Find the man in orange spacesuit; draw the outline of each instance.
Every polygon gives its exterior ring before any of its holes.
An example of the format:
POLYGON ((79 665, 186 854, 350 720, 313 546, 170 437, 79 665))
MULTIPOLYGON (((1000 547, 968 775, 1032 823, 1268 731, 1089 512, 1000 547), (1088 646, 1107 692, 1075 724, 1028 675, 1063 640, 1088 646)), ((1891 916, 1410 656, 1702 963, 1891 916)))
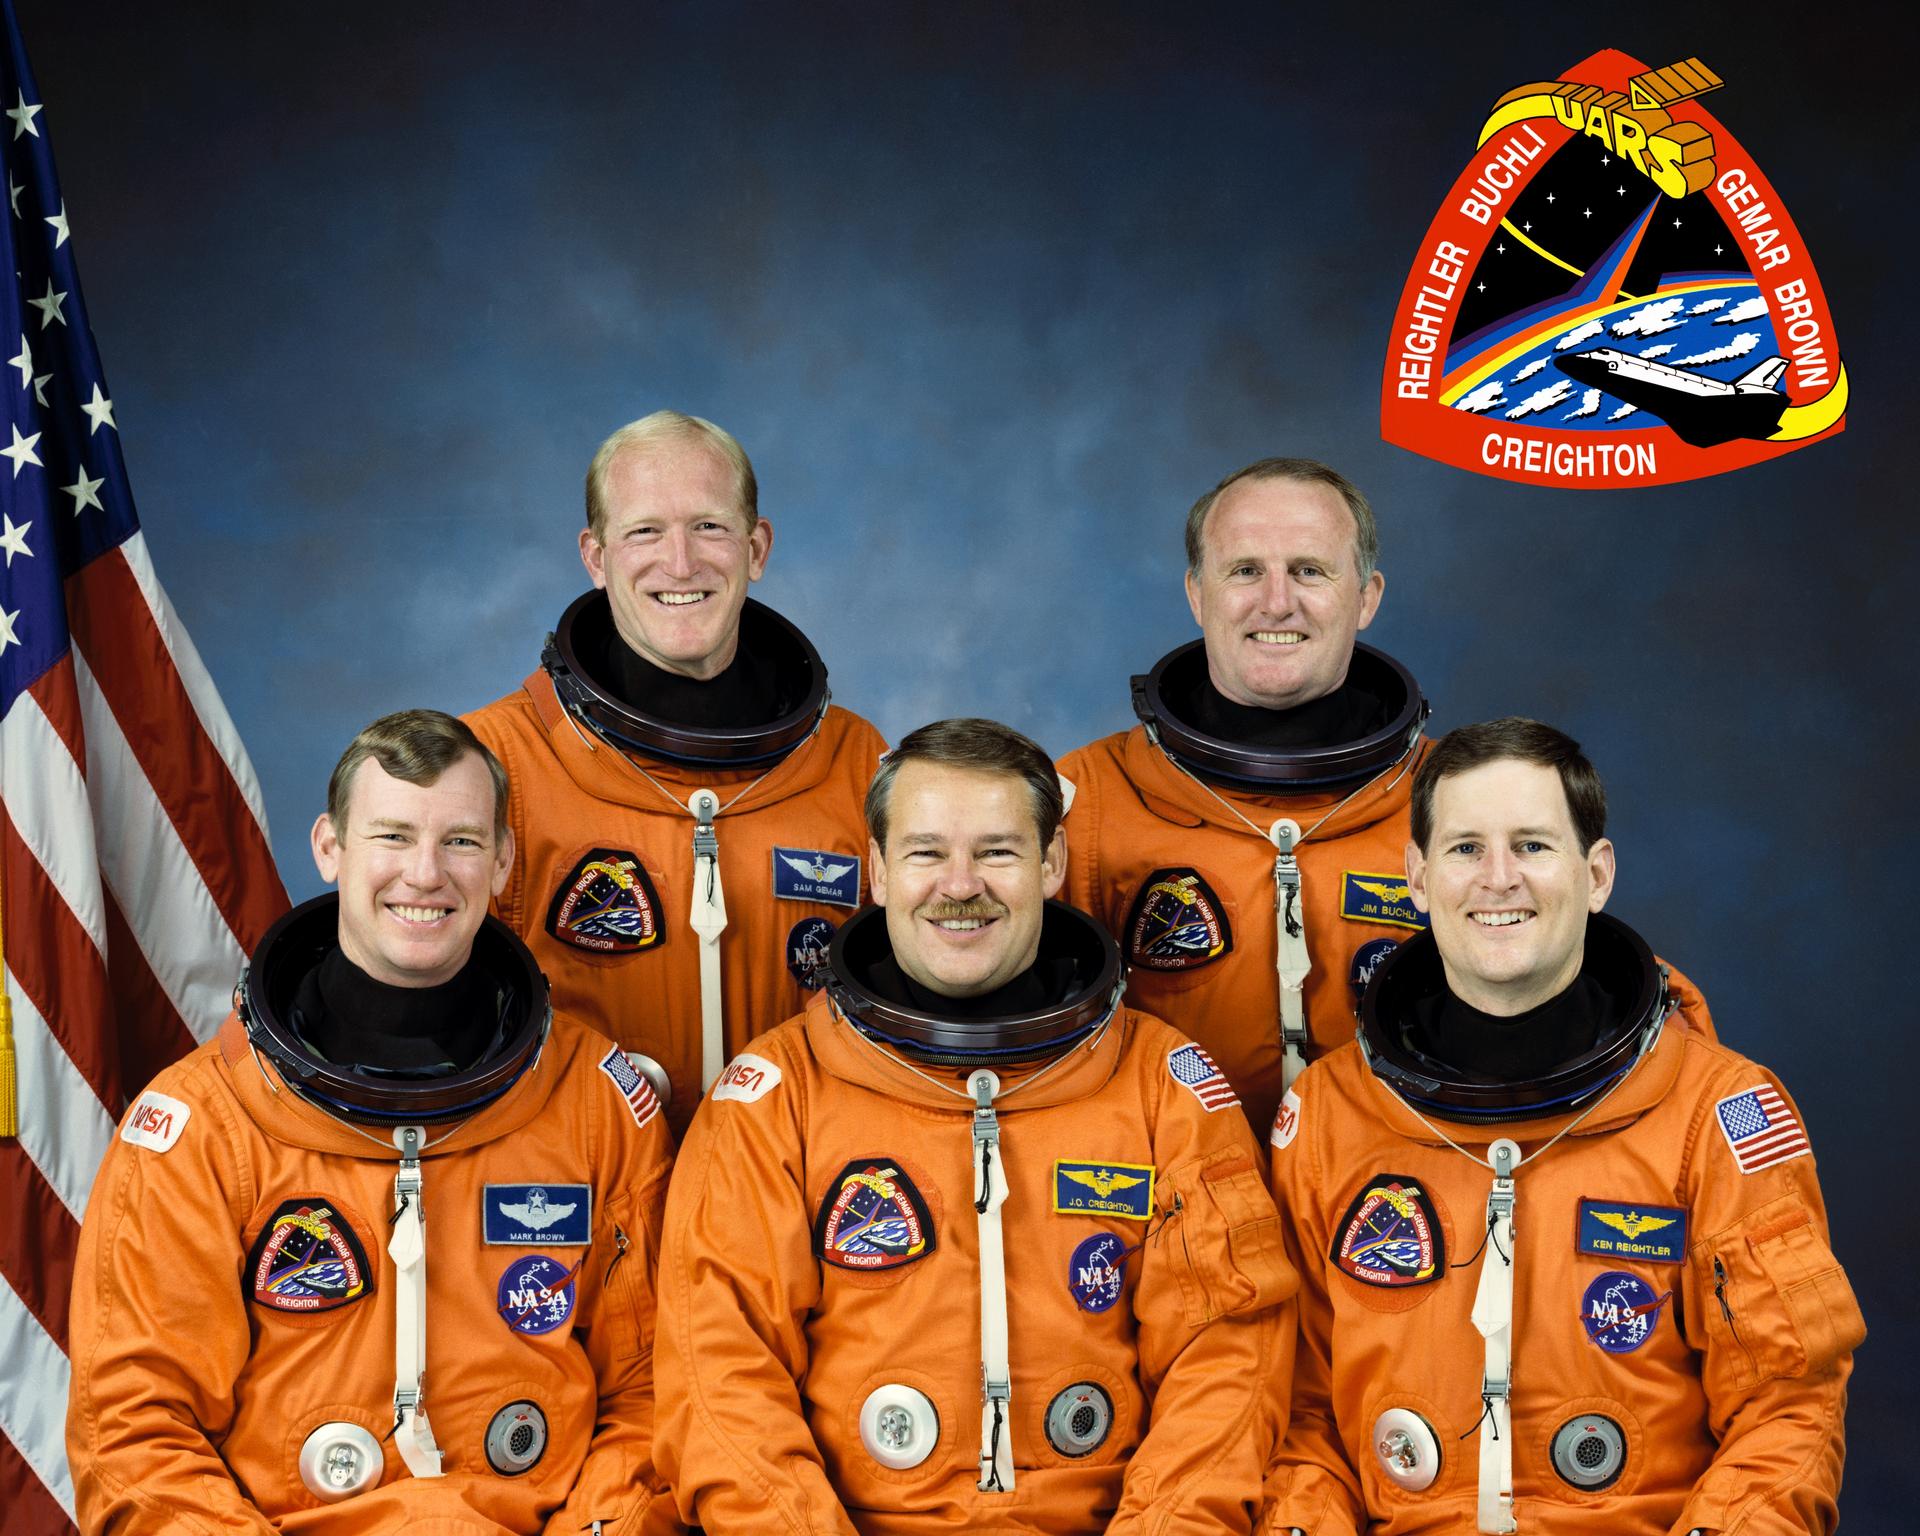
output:
POLYGON ((566 609, 523 687, 468 717, 472 726, 505 763, 517 787, 512 827, 520 853, 494 909, 532 949, 552 984, 555 1006, 619 1040, 656 1088, 677 1134, 726 1060, 755 1030, 802 1007, 833 930, 862 900, 864 829, 859 805, 884 743, 863 719, 829 703, 826 668, 808 638, 786 618, 746 597, 773 549, 773 524, 758 513, 755 473, 736 439, 710 422, 664 410, 619 429, 597 451, 586 477, 587 522, 578 545, 594 587, 566 609))
POLYGON ((1315 460, 1271 457, 1234 472, 1198 500, 1186 518, 1186 597, 1204 638, 1175 649, 1132 685, 1139 725, 1073 752, 1059 764, 1069 801, 1069 899, 1103 921, 1119 939, 1130 971, 1128 1000, 1191 1035, 1219 1060, 1261 1135, 1303 1062, 1351 1037, 1359 994, 1384 955, 1425 925, 1401 874, 1408 794, 1428 706, 1408 669, 1355 638, 1374 618, 1384 590, 1375 517, 1364 495, 1342 475, 1315 460))
POLYGON ((1387 958, 1364 1001, 1358 1039, 1310 1066, 1290 1091, 1273 1128, 1272 1179, 1293 1260, 1302 1272, 1301 1339, 1291 1418, 1272 1478, 1266 1524, 1315 1536, 1410 1536, 1471 1530, 1551 1536, 1831 1532, 1843 1456, 1845 1384, 1865 1325, 1831 1248, 1807 1130, 1778 1079, 1677 1015, 1664 968, 1633 929, 1603 913, 1615 869, 1600 781, 1574 741, 1534 720, 1504 720, 1458 729, 1434 745, 1415 777, 1407 884, 1432 927, 1387 958))
POLYGON ((307 1532, 314 1536, 491 1536, 678 1529, 652 1465, 652 1285, 672 1144, 650 1087, 609 1040, 550 1010, 543 980, 527 949, 486 910, 512 859, 505 776, 464 724, 434 711, 405 711, 369 725, 342 756, 311 841, 322 875, 340 886, 276 922, 253 956, 219 1036, 159 1075, 129 1111, 92 1190, 75 1267, 68 1436, 79 1524, 86 1533, 307 1532))
POLYGON ((694 1120, 668 1204, 659 1349, 661 1463, 685 1517, 718 1531, 819 1533, 1249 1531, 1276 1425, 1262 1385, 1288 1379, 1294 1278, 1280 1258, 1257 1151, 1231 1088, 1198 1045, 1119 1003, 1122 969, 1112 938, 1083 914, 1049 899, 1065 877, 1057 777, 1035 744, 994 722, 954 719, 909 734, 876 778, 867 802, 874 898, 832 941, 827 994, 734 1059, 694 1120))

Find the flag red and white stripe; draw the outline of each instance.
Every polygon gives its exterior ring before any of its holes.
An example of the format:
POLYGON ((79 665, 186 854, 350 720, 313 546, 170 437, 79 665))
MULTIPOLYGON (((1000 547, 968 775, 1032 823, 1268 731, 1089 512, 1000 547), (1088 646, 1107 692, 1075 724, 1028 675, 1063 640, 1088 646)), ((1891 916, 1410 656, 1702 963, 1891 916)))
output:
POLYGON ((1195 1096, 1209 1113, 1240 1104, 1236 1092, 1209 1055, 1199 1045, 1191 1043, 1171 1050, 1168 1059, 1168 1068, 1171 1076, 1195 1096))
POLYGON ((1749 1174, 1811 1152, 1809 1139, 1788 1102, 1770 1083, 1765 1082, 1722 1099, 1715 1106, 1717 1121, 1742 1173, 1749 1174))
POLYGON ((6 32, 0 91, 29 120, 0 143, 19 200, 0 219, 15 285, 0 284, 0 337, 21 346, 0 386, 0 504, 0 937, 18 1084, 19 1136, 0 1139, 0 1536, 41 1536, 71 1530, 75 1499, 64 1452, 69 1294, 80 1221, 101 1159, 127 1106, 156 1071, 214 1033, 226 1014, 242 962, 287 903, 268 848, 261 792, 236 730, 153 570, 125 476, 111 403, 83 305, 40 103, 10 3, 0 0, 6 32))

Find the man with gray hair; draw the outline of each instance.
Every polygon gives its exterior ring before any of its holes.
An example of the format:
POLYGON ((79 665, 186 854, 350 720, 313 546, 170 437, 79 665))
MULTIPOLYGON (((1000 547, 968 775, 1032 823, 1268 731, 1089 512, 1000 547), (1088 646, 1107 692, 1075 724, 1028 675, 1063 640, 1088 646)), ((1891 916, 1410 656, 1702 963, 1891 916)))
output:
POLYGON ((864 889, 862 795, 884 745, 868 722, 829 703, 826 668, 808 638, 789 620, 746 596, 767 566, 775 530, 759 512, 756 474, 739 442, 711 421, 661 410, 617 430, 588 467, 580 556, 594 585, 563 613, 522 688, 469 717, 523 790, 512 803, 519 856, 495 909, 536 953, 561 1007, 617 1039, 658 1091, 677 1134, 751 1024, 798 1011, 835 925, 859 904, 864 889))
POLYGON ((1401 872, 1409 790, 1428 707, 1408 669, 1355 638, 1375 617, 1384 589, 1374 514, 1364 495, 1337 471, 1308 458, 1264 458, 1226 477, 1196 502, 1186 518, 1186 598, 1204 637, 1174 650, 1131 684, 1138 725, 1073 752, 1060 763, 1074 855, 1068 899, 1103 919, 1119 939, 1131 971, 1129 1001, 1185 1030, 1215 1055, 1262 1135, 1305 1061, 1351 1037, 1357 1000, 1373 970, 1400 939, 1425 927, 1401 872))

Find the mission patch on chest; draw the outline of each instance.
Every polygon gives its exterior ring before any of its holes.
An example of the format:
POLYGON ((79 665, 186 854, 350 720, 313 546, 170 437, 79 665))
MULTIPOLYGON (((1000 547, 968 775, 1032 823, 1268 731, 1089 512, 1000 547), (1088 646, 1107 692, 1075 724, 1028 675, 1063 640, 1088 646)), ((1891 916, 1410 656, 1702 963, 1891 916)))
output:
POLYGON ((593 954, 625 954, 663 944, 667 934, 661 902, 639 856, 630 850, 596 847, 585 853, 561 879, 551 899, 545 929, 554 939, 593 954))

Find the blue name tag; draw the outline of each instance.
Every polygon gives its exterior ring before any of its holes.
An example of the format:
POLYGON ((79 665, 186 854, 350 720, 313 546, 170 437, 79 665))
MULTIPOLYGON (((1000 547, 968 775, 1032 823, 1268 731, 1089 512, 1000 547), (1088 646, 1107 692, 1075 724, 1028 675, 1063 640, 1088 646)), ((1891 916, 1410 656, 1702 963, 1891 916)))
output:
POLYGON ((586 1184, 487 1184, 483 1190, 483 1242, 489 1245, 534 1246, 585 1246, 591 1241, 591 1186, 586 1184))
POLYGON ((1429 920, 1413 903, 1409 886, 1404 875, 1344 870, 1341 915, 1350 920, 1378 923, 1415 929, 1426 929, 1429 920))
POLYGON ((1145 1222, 1153 1215, 1154 1166, 1123 1163, 1063 1160, 1054 1162, 1054 1208, 1055 1213, 1100 1215, 1145 1222))
POLYGON ((825 903, 851 908, 858 905, 860 882, 860 858, 856 855, 775 846, 772 850, 774 895, 779 898, 825 903))
POLYGON ((1687 1252, 1687 1213, 1685 1209, 1603 1200, 1580 1201, 1576 1245, 1579 1252, 1615 1259, 1625 1259, 1655 1263, 1681 1263, 1687 1252))

